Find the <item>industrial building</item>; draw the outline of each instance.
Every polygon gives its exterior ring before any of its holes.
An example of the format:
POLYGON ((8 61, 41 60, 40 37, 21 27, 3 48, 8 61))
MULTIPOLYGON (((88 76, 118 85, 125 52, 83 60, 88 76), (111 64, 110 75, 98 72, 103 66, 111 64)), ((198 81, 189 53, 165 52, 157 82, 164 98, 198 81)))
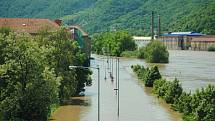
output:
POLYGON ((204 36, 196 38, 193 38, 191 41, 191 48, 192 50, 203 51, 207 51, 210 47, 214 47, 215 49, 215 36, 214 35, 212 36, 204 36))
POLYGON ((160 41, 164 43, 165 46, 166 44, 167 49, 172 50, 187 50, 191 48, 191 40, 194 38, 204 36, 206 35, 204 34, 193 32, 169 32, 171 33, 161 34, 161 36, 159 38, 160 41))

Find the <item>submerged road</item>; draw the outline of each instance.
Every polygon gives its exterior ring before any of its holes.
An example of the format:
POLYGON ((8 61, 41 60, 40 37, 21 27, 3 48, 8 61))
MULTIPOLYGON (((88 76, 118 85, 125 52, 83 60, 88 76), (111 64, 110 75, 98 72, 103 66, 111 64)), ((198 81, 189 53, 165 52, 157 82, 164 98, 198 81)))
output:
MULTIPOLYGON (((167 105, 164 101, 159 99, 151 93, 151 88, 145 88, 142 82, 138 81, 137 77, 135 76, 130 67, 133 64, 145 64, 144 60, 132 59, 120 59, 120 117, 117 116, 117 96, 115 91, 116 83, 110 79, 107 68, 107 64, 106 61, 101 61, 100 56, 94 55, 95 59, 91 62, 92 66, 99 65, 101 70, 100 77, 101 92, 100 103, 100 121, 177 121, 182 120, 180 114, 176 112, 171 110, 169 105, 167 105), (107 80, 105 80, 105 69, 107 72, 107 80)), ((70 105, 62 106, 56 111, 52 117, 52 121, 97 121, 97 107, 98 109, 97 96, 98 92, 97 91, 97 70, 93 70, 93 76, 92 74, 93 81, 93 85, 86 88, 85 97, 77 97, 73 98, 73 103, 70 105)), ((115 62, 114 64, 114 78, 115 76, 115 62)))
MULTIPOLYGON (((142 82, 138 81, 137 77, 135 76, 130 68, 131 65, 136 64, 140 64, 145 66, 149 66, 152 64, 146 64, 144 60, 134 59, 120 59, 120 117, 117 117, 117 98, 116 94, 114 90, 116 81, 112 82, 108 75, 108 80, 104 80, 105 74, 105 68, 107 68, 106 62, 100 60, 101 56, 95 56, 96 60, 92 60, 92 66, 100 65, 101 71, 101 120, 99 121, 174 121, 181 120, 181 115, 171 110, 169 106, 166 103, 154 96, 152 94, 150 89, 144 87, 142 82)), ((182 84, 184 90, 189 92, 190 90, 193 91, 198 88, 204 87, 209 84, 215 84, 215 62, 214 64, 215 57, 215 53, 211 52, 195 51, 170 51, 170 62, 167 64, 158 64, 160 71, 165 78, 170 79, 178 78, 182 84)), ((54 121, 97 121, 97 70, 93 70, 93 85, 86 88, 85 97, 77 97, 73 98, 71 105, 62 106, 53 114, 52 119, 54 121)))

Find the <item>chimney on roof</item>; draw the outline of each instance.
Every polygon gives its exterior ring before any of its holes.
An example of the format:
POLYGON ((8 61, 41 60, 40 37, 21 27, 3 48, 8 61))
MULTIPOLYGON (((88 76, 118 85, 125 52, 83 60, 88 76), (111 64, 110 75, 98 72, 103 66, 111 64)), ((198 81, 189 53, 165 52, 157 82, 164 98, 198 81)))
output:
POLYGON ((57 24, 60 26, 62 25, 62 20, 60 19, 56 19, 55 22, 57 24))

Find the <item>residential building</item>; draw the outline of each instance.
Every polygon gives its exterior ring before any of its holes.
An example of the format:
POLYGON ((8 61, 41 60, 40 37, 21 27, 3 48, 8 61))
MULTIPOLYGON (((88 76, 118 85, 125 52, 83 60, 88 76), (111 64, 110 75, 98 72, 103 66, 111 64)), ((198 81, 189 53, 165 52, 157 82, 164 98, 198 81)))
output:
MULTIPOLYGON (((28 33, 35 36, 36 35, 37 35, 43 30, 45 30, 49 32, 53 32, 58 30, 61 28, 62 20, 58 19, 57 19, 54 21, 52 21, 48 19, 42 19, 24 18, 0 18, 0 28, 4 28, 3 27, 12 29, 10 30, 17 33, 28 33)), ((67 28, 69 29, 68 30, 71 34, 71 39, 77 41, 83 52, 85 52, 88 58, 88 62, 89 61, 91 54, 91 43, 90 38, 87 33, 83 31, 80 26, 71 26, 67 28)))
POLYGON ((37 34, 41 31, 43 30, 47 30, 49 32, 55 31, 59 29, 60 29, 61 24, 61 20, 58 19, 54 21, 54 22, 48 19, 40 19, 24 18, 0 18, 0 28, 4 27, 6 28, 10 28, 11 30, 12 31, 18 33, 28 33, 32 35, 36 35, 37 34))

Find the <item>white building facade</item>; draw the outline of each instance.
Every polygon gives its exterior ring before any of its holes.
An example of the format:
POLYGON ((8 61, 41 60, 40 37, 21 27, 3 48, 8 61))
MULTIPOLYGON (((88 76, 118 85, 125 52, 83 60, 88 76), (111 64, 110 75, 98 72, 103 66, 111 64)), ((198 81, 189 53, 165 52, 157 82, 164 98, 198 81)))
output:
POLYGON ((133 36, 133 39, 138 46, 138 48, 143 47, 144 47, 151 42, 151 37, 147 37, 137 36, 133 36))

